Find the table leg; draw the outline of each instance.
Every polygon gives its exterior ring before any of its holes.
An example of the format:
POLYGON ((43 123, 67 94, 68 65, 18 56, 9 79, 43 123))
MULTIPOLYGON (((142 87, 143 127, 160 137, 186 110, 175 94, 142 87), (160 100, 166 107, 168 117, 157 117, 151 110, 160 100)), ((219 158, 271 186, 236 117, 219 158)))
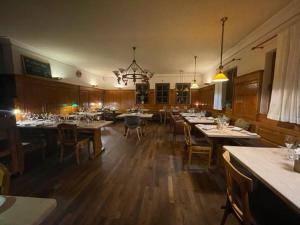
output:
POLYGON ((94 158, 101 154, 105 149, 104 148, 102 144, 101 137, 101 129, 98 129, 94 131, 93 138, 93 151, 92 158, 94 158))

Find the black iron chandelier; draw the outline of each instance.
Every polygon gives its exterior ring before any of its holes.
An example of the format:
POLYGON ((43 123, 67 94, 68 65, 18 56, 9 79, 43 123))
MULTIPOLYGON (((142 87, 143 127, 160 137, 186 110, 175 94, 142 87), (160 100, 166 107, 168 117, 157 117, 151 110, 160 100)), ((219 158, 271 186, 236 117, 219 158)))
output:
POLYGON ((140 81, 144 83, 149 83, 149 79, 153 77, 154 73, 149 71, 150 70, 143 69, 138 65, 135 59, 135 53, 136 47, 133 47, 133 60, 132 62, 127 69, 120 68, 117 70, 113 71, 117 78, 118 83, 119 85, 121 81, 121 79, 126 86, 128 82, 128 80, 133 80, 134 85, 139 79, 140 81))

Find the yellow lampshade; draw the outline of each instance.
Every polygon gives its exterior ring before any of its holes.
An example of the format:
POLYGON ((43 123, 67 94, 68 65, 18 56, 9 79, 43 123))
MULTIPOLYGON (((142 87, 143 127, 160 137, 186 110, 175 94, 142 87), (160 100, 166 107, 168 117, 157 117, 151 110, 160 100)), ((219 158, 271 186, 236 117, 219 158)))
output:
POLYGON ((229 80, 227 76, 222 72, 220 72, 216 74, 212 80, 214 82, 225 82, 229 80))

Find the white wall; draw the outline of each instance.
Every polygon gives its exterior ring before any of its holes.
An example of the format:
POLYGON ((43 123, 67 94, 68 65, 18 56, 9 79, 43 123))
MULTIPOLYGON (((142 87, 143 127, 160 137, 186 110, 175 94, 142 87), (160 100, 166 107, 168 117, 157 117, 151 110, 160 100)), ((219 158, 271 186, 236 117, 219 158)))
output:
MULTIPOLYGON (((276 38, 262 45, 265 47, 261 49, 252 50, 252 46, 253 47, 262 42, 277 34, 284 29, 286 29, 300 19, 300 0, 294 0, 290 4, 253 31, 243 39, 236 45, 224 53, 224 64, 234 58, 241 58, 241 61, 235 61, 226 66, 224 69, 225 70, 235 67, 237 67, 237 75, 239 76, 259 70, 264 70, 265 64, 265 59, 266 53, 276 48, 276 38)), ((215 65, 212 65, 211 69, 207 71, 203 77, 204 82, 211 82, 212 78, 216 72, 216 70, 218 67, 218 61, 216 61, 215 65)), ((215 96, 220 96, 222 92, 222 88, 215 88, 215 96)), ((226 34, 225 36, 225 43, 226 41, 226 34)))
POLYGON ((46 62, 50 63, 52 75, 52 77, 59 77, 63 78, 62 82, 70 83, 78 85, 87 86, 91 86, 91 84, 97 84, 100 86, 103 82, 102 77, 94 74, 92 74, 86 71, 81 70, 82 76, 81 78, 77 78, 75 74, 78 69, 80 69, 75 66, 66 64, 50 58, 39 54, 30 50, 12 43, 12 48, 13 66, 15 74, 23 74, 23 70, 22 66, 21 55, 23 55, 37 59, 46 62))
MULTIPOLYGON (((293 0, 290 4, 259 27, 257 28, 233 47, 225 52, 224 57, 224 64, 234 58, 241 58, 241 61, 234 62, 225 67, 225 70, 237 66, 238 68, 238 76, 258 70, 264 69, 265 61, 265 53, 275 48, 276 48, 276 38, 264 45, 264 49, 251 50, 251 48, 260 42, 277 33, 299 19, 300 7, 300 0, 293 0)), ((20 55, 24 54, 41 60, 50 63, 53 76, 58 76, 63 78, 62 82, 65 82, 80 85, 89 86, 92 84, 97 84, 99 88, 108 89, 114 89, 118 88, 116 78, 113 76, 102 76, 82 70, 82 76, 80 79, 75 76, 76 70, 80 69, 73 65, 66 64, 42 55, 40 51, 36 51, 32 48, 14 41, 12 44, 12 51, 14 72, 22 74, 22 65, 20 55)), ((169 83, 171 88, 175 88, 175 83, 181 82, 190 82, 194 79, 192 74, 184 74, 182 80, 178 74, 155 74, 153 78, 150 81, 150 87, 154 88, 156 83, 164 82, 169 83)), ((213 75, 215 74, 218 66, 218 58, 216 62, 211 65, 211 69, 204 74, 196 77, 197 82, 200 86, 206 83, 210 83, 213 75)), ((134 89, 134 86, 131 81, 127 87, 122 87, 125 89, 134 89)), ((226 34, 225 36, 225 43, 226 41, 226 34)))
MULTIPOLYGON (((50 63, 52 75, 52 77, 59 77, 63 78, 62 82, 70 83, 85 86, 89 86, 96 83, 98 88, 109 89, 115 89, 120 87, 118 87, 116 78, 112 75, 113 76, 101 76, 84 71, 77 67, 72 65, 69 65, 51 58, 42 55, 30 50, 23 46, 19 46, 18 43, 12 43, 12 52, 14 72, 17 74, 23 74, 21 55, 25 55, 42 61, 50 63), (82 78, 76 78, 75 74, 78 69, 82 72, 82 78)), ((179 74, 155 74, 153 78, 150 81, 150 88, 153 89, 155 88, 155 83, 162 83, 160 82, 170 83, 170 88, 175 88, 175 83, 183 82, 190 83, 193 79, 193 74, 183 74, 182 78, 179 74)), ((131 81, 127 85, 129 86, 120 85, 124 89, 135 89, 135 87, 131 81)), ((199 75, 195 78, 200 85, 203 81, 203 76, 199 75)))

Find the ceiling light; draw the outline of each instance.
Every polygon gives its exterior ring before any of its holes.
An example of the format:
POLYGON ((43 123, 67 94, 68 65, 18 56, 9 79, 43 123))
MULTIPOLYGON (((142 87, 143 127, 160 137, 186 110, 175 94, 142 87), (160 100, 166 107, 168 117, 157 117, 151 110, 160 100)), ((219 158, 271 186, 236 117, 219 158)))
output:
POLYGON ((128 80, 133 80, 134 85, 137 81, 138 80, 140 80, 145 83, 149 83, 149 79, 153 77, 154 73, 149 71, 150 70, 143 69, 138 65, 135 59, 135 53, 136 47, 133 47, 133 60, 132 62, 127 69, 120 68, 117 70, 113 71, 117 78, 118 84, 120 84, 121 79, 126 86, 128 82, 128 80))
POLYGON ((198 89, 199 87, 196 81, 196 66, 197 56, 194 56, 195 62, 194 74, 194 78, 191 85, 191 89, 198 89))
POLYGON ((114 86, 117 88, 121 88, 119 89, 124 88, 124 85, 123 84, 119 84, 119 83, 114 86))
POLYGON ((222 63, 223 51, 224 33, 224 28, 225 22, 226 22, 228 18, 227 17, 223 17, 222 19, 221 17, 222 28, 221 45, 220 61, 220 65, 218 69, 218 73, 213 77, 212 81, 215 82, 223 82, 228 81, 228 77, 223 73, 223 67, 222 63))

